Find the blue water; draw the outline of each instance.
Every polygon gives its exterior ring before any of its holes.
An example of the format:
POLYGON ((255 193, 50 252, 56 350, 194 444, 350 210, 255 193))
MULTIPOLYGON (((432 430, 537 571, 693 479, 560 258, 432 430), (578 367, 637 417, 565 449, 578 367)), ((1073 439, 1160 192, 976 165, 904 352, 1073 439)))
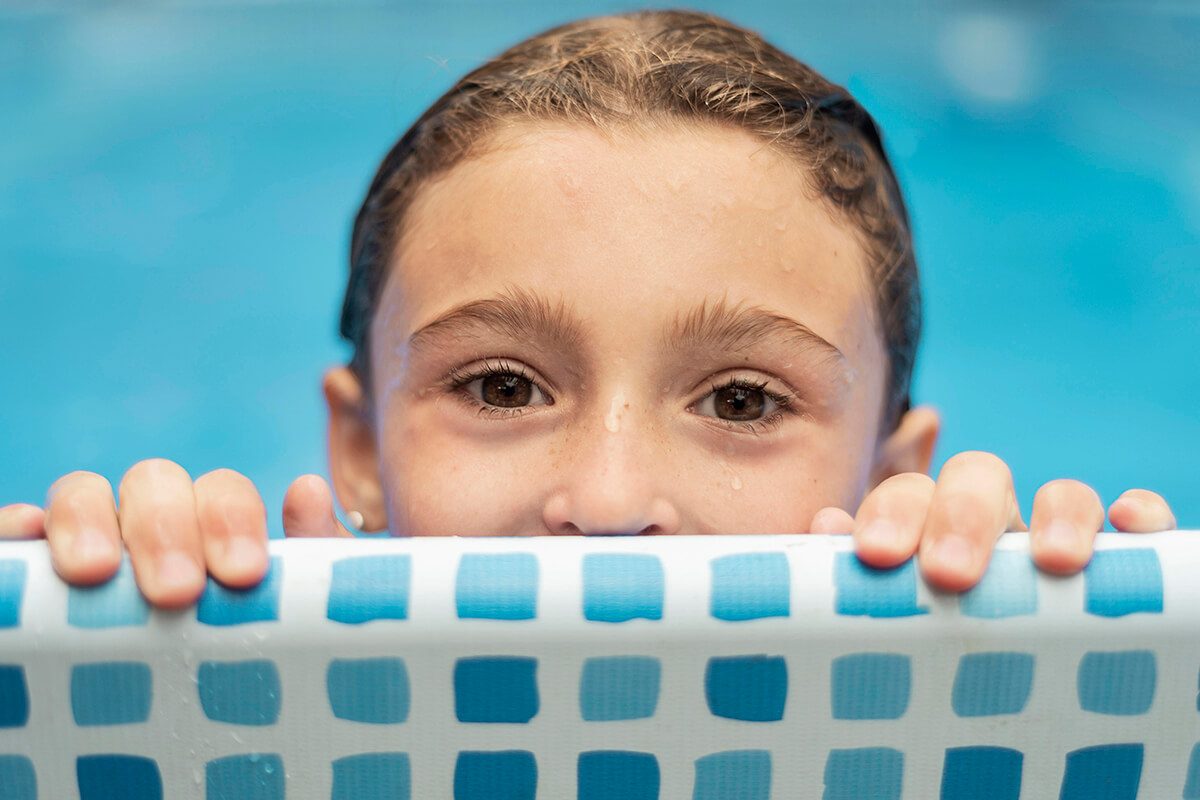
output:
MULTIPOLYGON (((135 460, 156 455, 180 461, 194 476, 223 465, 245 472, 262 488, 276 535, 281 497, 292 476, 326 469, 319 374, 347 354, 335 335, 350 221, 378 159, 413 118, 460 75, 490 54, 548 25, 629 4, 557 0, 552 3, 17 3, 0 10, 0 501, 40 502, 54 477, 83 467, 117 480, 135 460)), ((788 1, 697 4, 749 25, 853 90, 879 118, 912 206, 926 298, 927 328, 917 376, 917 400, 937 404, 946 419, 938 462, 960 449, 992 449, 1012 465, 1026 515, 1036 487, 1052 477, 1079 477, 1110 501, 1124 488, 1144 485, 1167 495, 1183 523, 1200 528, 1200 367, 1200 12, 1186 3, 836 4, 788 1)))

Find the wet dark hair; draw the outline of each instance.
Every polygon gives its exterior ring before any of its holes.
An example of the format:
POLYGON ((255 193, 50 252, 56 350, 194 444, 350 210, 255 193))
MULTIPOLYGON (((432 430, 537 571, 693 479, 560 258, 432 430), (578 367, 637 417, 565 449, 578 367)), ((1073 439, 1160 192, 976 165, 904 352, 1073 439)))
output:
POLYGON ((356 218, 351 243, 349 278, 341 318, 341 334, 354 347, 350 365, 370 395, 370 329, 402 231, 405 213, 420 185, 478 152, 501 123, 515 120, 572 122, 610 128, 648 120, 715 123, 743 129, 802 162, 815 189, 839 217, 849 220, 867 256, 878 318, 888 358, 888 379, 883 412, 884 432, 893 429, 909 404, 911 380, 921 325, 920 291, 908 217, 897 181, 871 116, 848 92, 748 30, 715 16, 691 11, 642 11, 620 15, 580 20, 542 32, 518 44, 463 77, 414 123, 383 159, 356 218))

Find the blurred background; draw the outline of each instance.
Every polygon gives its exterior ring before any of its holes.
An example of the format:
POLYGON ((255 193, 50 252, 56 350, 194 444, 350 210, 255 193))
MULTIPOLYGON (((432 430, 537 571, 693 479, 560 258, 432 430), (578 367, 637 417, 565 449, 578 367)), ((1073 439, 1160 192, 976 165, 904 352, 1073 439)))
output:
MULTIPOLYGON (((378 161, 413 119, 462 74, 496 52, 545 27, 582 16, 634 8, 617 2, 53 2, 9 2, 0 11, 0 502, 41 502, 53 479, 76 468, 101 472, 115 484, 134 461, 157 455, 181 462, 195 476, 222 465, 244 472, 262 488, 274 536, 284 488, 302 472, 326 473, 324 409, 318 385, 323 368, 348 357, 336 334, 351 221, 378 161)), ((1153 488, 1171 500, 1181 525, 1200 528, 1200 8, 1188 2, 846 3, 740 0, 693 3, 747 25, 850 89, 878 118, 912 210, 926 303, 926 331, 918 366, 916 400, 937 405, 945 419, 938 463, 964 448, 995 451, 1012 466, 1026 516, 1038 485, 1054 477, 1077 477, 1095 486, 1107 504, 1129 486, 1153 488)))

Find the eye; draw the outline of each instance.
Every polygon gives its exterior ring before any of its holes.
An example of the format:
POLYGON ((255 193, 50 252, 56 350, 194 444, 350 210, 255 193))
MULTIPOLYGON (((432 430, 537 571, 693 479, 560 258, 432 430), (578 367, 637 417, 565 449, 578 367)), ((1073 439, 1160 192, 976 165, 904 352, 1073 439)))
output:
POLYGON ((735 431, 758 433, 766 430, 780 423, 786 414, 794 411, 790 406, 792 399, 790 392, 786 394, 773 392, 766 389, 767 382, 735 378, 721 384, 712 385, 712 391, 693 406, 695 411, 735 431))
POLYGON ((500 412, 504 410, 515 411, 533 405, 548 405, 552 404, 534 379, 528 375, 524 367, 501 360, 486 363, 476 368, 454 373, 448 378, 452 388, 471 399, 481 412, 500 412))

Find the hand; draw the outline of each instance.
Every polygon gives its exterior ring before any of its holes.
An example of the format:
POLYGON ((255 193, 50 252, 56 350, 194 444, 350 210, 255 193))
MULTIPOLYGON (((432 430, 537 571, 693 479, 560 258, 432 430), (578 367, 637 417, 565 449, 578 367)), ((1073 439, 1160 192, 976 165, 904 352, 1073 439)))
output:
MULTIPOLYGON (((827 507, 816 513, 810 528, 814 533, 853 533, 856 552, 863 562, 879 569, 899 565, 916 553, 923 576, 931 585, 950 591, 964 591, 976 585, 983 576, 998 536, 1005 531, 1029 531, 1033 561, 1046 572, 1067 575, 1079 572, 1091 558, 1095 535, 1103 526, 1106 513, 1095 490, 1077 480, 1057 479, 1043 485, 1035 496, 1030 527, 1024 525, 1008 466, 991 453, 971 451, 954 455, 944 465, 936 481, 923 473, 903 473, 884 480, 866 496, 854 517, 842 509, 827 507)), ((1166 501, 1154 492, 1132 488, 1121 495, 1108 509, 1108 519, 1116 530, 1124 532, 1153 532, 1173 529, 1177 523, 1166 501)))
MULTIPOLYGON (((181 608, 194 604, 205 588, 206 573, 227 586, 246 589, 262 581, 268 567, 266 513, 260 494, 249 479, 234 471, 220 468, 193 481, 180 465, 160 458, 139 462, 126 473, 119 486, 119 505, 115 503, 111 483, 93 472, 73 472, 57 480, 49 490, 45 510, 23 504, 0 507, 0 538, 48 538, 55 569, 68 584, 89 585, 109 580, 119 568, 122 545, 128 549, 137 584, 149 603, 164 608, 181 608)), ((326 482, 317 475, 305 475, 292 482, 283 502, 283 525, 287 536, 351 536, 334 515, 332 494, 326 482)))

